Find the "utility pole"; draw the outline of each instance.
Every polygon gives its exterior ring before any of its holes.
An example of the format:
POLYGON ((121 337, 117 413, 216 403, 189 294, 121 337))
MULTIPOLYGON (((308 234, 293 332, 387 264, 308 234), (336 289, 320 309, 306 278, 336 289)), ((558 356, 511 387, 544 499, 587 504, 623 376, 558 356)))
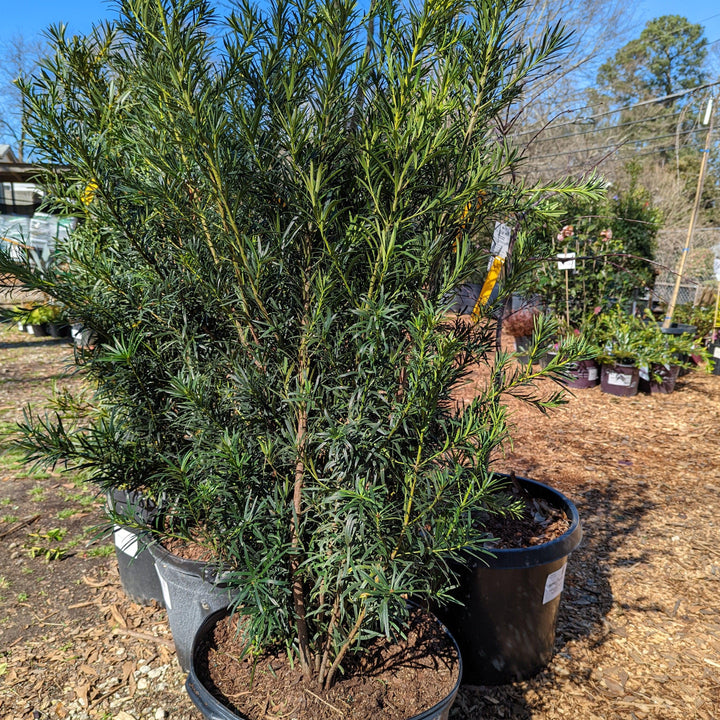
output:
POLYGON ((713 106, 713 96, 710 96, 703 121, 703 125, 709 125, 704 148, 702 152, 702 157, 694 203, 687 235, 686 242, 681 255, 676 276, 674 288, 662 326, 665 330, 670 327, 678 296, 683 273, 689 252, 700 203, 706 170, 710 148, 714 117, 713 106))

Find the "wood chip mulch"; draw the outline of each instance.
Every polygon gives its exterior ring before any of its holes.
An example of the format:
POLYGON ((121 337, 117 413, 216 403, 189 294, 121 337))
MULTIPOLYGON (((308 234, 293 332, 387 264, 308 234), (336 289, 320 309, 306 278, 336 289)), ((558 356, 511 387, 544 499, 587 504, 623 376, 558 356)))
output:
MULTIPOLYGON (((583 543, 570 557, 558 624, 555 656, 547 668, 532 680, 501 687, 462 687, 450 720, 509 718, 516 720, 626 720, 636 718, 719 720, 720 712, 720 378, 695 371, 680 379, 673 395, 614 398, 596 389, 576 391, 566 407, 546 417, 512 400, 516 428, 514 446, 497 464, 497 469, 546 482, 565 493, 578 504, 584 531, 583 543)), ((136 605, 123 596, 113 557, 86 557, 79 551, 61 562, 28 557, 22 550, 30 534, 40 529, 37 519, 0 539, 0 578, 7 572, 12 584, 0 591, 0 720, 201 720, 183 690, 184 677, 175 659, 165 613, 159 608, 136 605), (38 575, 44 567, 42 591, 27 584, 22 595, 17 591, 24 575, 11 564, 19 560, 38 575)), ((0 523, 0 533, 40 512, 60 485, 56 476, 35 480, 7 471, 0 483, 0 501, 11 496, 18 521, 0 523), (29 494, 16 492, 20 482, 47 488, 45 500, 22 501, 29 494)), ((2 421, 8 422, 28 397, 25 383, 17 404, 6 383, 2 421)), ((60 368, 68 359, 68 348, 48 342, 43 349, 60 368)), ((35 343, 3 334, 0 345, 38 352, 35 343)), ((82 522, 100 521, 99 502, 82 522)), ((3 366, 14 379, 11 353, 3 366)), ((44 365, 42 375, 54 374, 54 368, 44 365)))
POLYGON ((578 505, 584 532, 583 543, 570 557, 558 624, 555 656, 546 670, 532 680, 501 687, 462 687, 451 719, 511 718, 515 720, 624 720, 636 718, 719 720, 720 710, 720 378, 695 371, 680 379, 673 395, 618 398, 601 393, 600 389, 577 390, 566 407, 545 417, 513 401, 516 430, 513 450, 498 462, 498 469, 539 480, 560 489, 578 505))

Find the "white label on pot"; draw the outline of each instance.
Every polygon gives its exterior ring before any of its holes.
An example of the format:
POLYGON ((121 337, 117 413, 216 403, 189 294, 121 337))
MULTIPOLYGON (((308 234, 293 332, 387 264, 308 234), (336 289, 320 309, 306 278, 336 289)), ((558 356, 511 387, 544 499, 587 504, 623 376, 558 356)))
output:
POLYGON ((114 542, 117 548, 122 552, 132 558, 135 558, 138 554, 138 543, 137 536, 133 533, 119 526, 115 526, 114 531, 114 542))
POLYGON ((162 590, 164 600, 167 610, 172 610, 172 605, 168 585, 165 579, 157 573, 159 578, 162 590))
POLYGON ((630 387, 632 383, 632 375, 628 374, 612 372, 607 372, 607 384, 612 385, 626 387, 630 387))
POLYGON ((543 604, 547 604, 560 595, 564 587, 564 582, 567 564, 565 562, 560 569, 548 575, 546 581, 543 599, 543 604))
POLYGON ((587 377, 588 381, 593 381, 597 380, 598 374, 598 369, 595 367, 589 367, 587 370, 587 377))
POLYGON ((713 357, 716 358, 720 358, 720 346, 715 346, 713 350, 713 357))

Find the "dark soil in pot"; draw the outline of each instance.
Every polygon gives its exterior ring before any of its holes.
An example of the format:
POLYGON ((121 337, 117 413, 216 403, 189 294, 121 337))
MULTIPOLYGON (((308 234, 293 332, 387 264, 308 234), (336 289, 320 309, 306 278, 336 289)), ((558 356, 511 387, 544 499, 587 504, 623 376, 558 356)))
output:
POLYGON ((306 684, 298 667, 292 668, 284 655, 265 655, 255 660, 241 659, 242 644, 236 628, 240 615, 231 616, 221 613, 208 619, 199 633, 194 648, 193 665, 187 685, 192 698, 209 718, 263 720, 268 717, 285 717, 300 720, 370 720, 377 717, 386 720, 445 720, 458 689, 461 669, 457 646, 445 629, 433 616, 419 609, 413 609, 406 639, 391 644, 381 638, 346 664, 346 671, 328 692, 306 684), (203 708, 202 701, 212 706, 203 708))

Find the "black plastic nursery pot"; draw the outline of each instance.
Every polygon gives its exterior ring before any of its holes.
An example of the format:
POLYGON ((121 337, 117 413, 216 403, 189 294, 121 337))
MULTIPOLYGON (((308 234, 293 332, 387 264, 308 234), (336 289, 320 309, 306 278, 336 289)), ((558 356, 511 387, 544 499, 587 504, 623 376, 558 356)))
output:
MULTIPOLYGON (((570 377, 562 380, 563 384, 570 388, 577 389, 586 389, 594 387, 600 383, 600 373, 598 364, 595 360, 591 359, 572 363, 567 366, 567 373, 570 377)), ((556 352, 549 352, 540 358, 540 364, 543 369, 546 368, 550 361, 556 356, 556 352)))
MULTIPOLYGON (((679 335, 686 334, 695 335, 697 328, 695 325, 673 322, 667 328, 663 327, 661 322, 659 323, 662 334, 679 335)), ((679 376, 684 376, 689 372, 689 368, 685 367, 681 367, 678 371, 679 376)), ((679 359, 685 363, 689 360, 689 356, 681 356, 679 359)))
MULTIPOLYGON (((220 702, 200 680, 197 671, 199 664, 198 652, 203 645, 204 639, 212 630, 216 623, 228 614, 228 609, 222 609, 208 616, 203 622, 197 631, 192 647, 191 663, 185 685, 187 693, 193 702, 207 720, 247 720, 245 716, 230 709, 220 702)), ((419 714, 408 716, 407 720, 448 720, 450 710, 458 692, 463 674, 463 662, 457 642, 448 629, 443 626, 445 631, 454 644, 458 654, 459 669, 457 681, 446 697, 432 707, 419 714)))
POLYGON ((571 524, 564 534, 544 544, 519 549, 492 549, 493 556, 484 556, 462 573, 456 596, 462 603, 462 607, 454 605, 446 607, 440 615, 458 641, 463 661, 463 684, 492 685, 506 684, 531 677, 545 667, 552 657, 558 612, 563 588, 568 557, 581 541, 582 533, 577 507, 566 497, 550 487, 529 479, 516 478, 532 498, 541 499, 565 512, 571 524))
POLYGON ((117 523, 114 527, 114 541, 119 574, 122 586, 126 594, 135 602, 141 604, 149 604, 154 601, 164 606, 162 590, 155 566, 154 558, 148 550, 153 541, 149 532, 134 527, 135 524, 150 526, 157 514, 157 509, 153 503, 139 493, 115 489, 106 494, 106 505, 118 514, 133 520, 133 527, 117 523))
POLYGON ((667 328, 663 327, 661 322, 659 323, 662 333, 675 335, 688 334, 695 334, 697 327, 693 325, 681 323, 673 322, 667 328))
POLYGON ((218 575, 216 567, 210 563, 196 560, 188 560, 175 555, 158 543, 154 543, 149 548, 155 563, 155 567, 161 587, 169 624, 180 666, 186 672, 190 669, 194 637, 198 629, 206 618, 217 610, 227 608, 231 601, 230 591, 218 575))
POLYGON ((473 311, 480 295, 482 289, 482 285, 473 283, 467 283, 457 288, 452 295, 452 301, 449 310, 458 314, 471 314, 473 311))
POLYGON ((70 325, 66 323, 58 322, 52 322, 47 324, 47 328, 50 335, 54 338, 58 339, 62 339, 69 338, 71 333, 70 325))
POLYGON ((35 324, 27 325, 28 331, 31 335, 43 337, 51 335, 50 334, 45 323, 40 324, 35 324))
POLYGON ((613 395, 627 397, 636 395, 638 391, 639 381, 639 369, 636 365, 616 364, 612 365, 603 364, 602 368, 601 377, 601 391, 613 395))
POLYGON ((708 345, 708 351, 711 357, 712 371, 714 375, 720 375, 720 341, 716 342, 713 342, 708 345))

